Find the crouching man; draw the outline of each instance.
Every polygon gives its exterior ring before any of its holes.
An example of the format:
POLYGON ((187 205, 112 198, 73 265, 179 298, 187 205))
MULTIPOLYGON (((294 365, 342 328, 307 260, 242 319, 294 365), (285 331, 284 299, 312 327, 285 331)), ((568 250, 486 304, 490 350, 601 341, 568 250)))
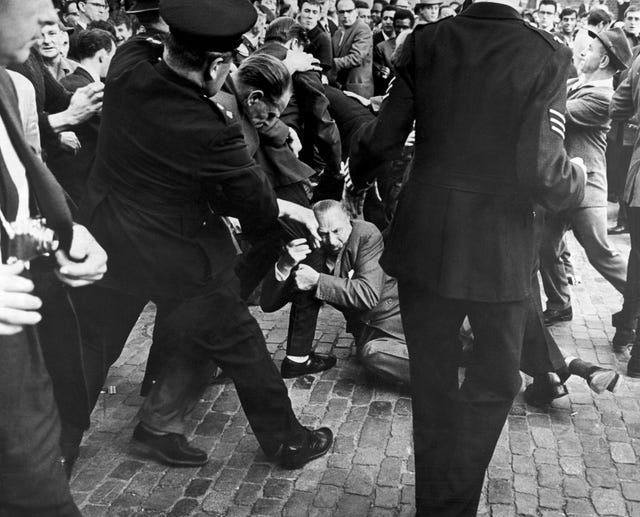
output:
POLYGON ((274 268, 267 276, 264 282, 261 300, 262 310, 273 313, 287 303, 295 292, 314 290, 316 298, 332 305, 343 313, 347 322, 347 330, 354 336, 359 358, 368 370, 387 381, 409 384, 409 367, 408 356, 399 307, 396 281, 384 273, 378 262, 384 247, 382 236, 376 226, 368 222, 357 220, 352 221, 340 202, 332 200, 323 200, 312 206, 319 226, 323 256, 322 273, 302 263, 311 250, 305 239, 296 239, 288 243, 274 268))

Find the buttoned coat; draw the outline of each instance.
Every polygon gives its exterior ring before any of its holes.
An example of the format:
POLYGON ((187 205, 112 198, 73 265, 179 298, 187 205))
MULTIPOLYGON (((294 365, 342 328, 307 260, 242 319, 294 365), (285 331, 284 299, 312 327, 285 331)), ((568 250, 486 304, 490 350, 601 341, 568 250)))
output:
POLYGON ((579 207, 598 207, 607 206, 607 193, 606 158, 607 134, 611 126, 611 120, 608 113, 613 91, 613 85, 608 86, 587 84, 574 90, 572 88, 576 81, 569 81, 569 88, 566 111, 566 132, 565 147, 569 156, 583 158, 587 171, 587 183, 583 200, 579 207))
MULTIPOLYGON (((626 121, 630 119, 638 120, 640 113, 640 55, 634 59, 627 76, 620 84, 613 95, 609 111, 611 118, 615 121, 626 121)), ((640 133, 636 133, 636 138, 627 176, 623 198, 628 205, 634 207, 640 207, 640 182, 637 180, 640 173, 640 133)))
MULTIPOLYGON (((321 273, 315 295, 317 299, 327 302, 342 312, 347 320, 347 330, 357 337, 364 325, 379 329, 393 336, 404 338, 401 320, 396 280, 385 273, 379 263, 384 247, 382 236, 374 224, 365 221, 355 220, 352 223, 352 232, 337 257, 333 271, 321 273)), ((266 278, 262 291, 261 306, 267 312, 275 311, 291 300, 291 294, 294 288, 292 275, 284 282, 277 282, 273 268, 266 278)))
POLYGON ((460 16, 417 27, 405 41, 397 68, 396 79, 376 121, 363 127, 357 144, 351 147, 350 167, 356 188, 364 187, 380 170, 379 163, 398 157, 415 120, 416 144, 408 180, 401 193, 382 261, 386 273, 447 298, 484 302, 522 301, 530 291, 533 250, 533 202, 555 211, 577 205, 583 198, 585 177, 581 169, 570 162, 564 147, 564 124, 567 72, 572 53, 550 35, 526 24, 513 8, 500 4, 481 2, 470 5, 460 16))
POLYGON ((352 26, 346 29, 341 27, 332 35, 333 57, 333 67, 329 78, 340 84, 342 89, 351 91, 367 98, 373 96, 373 85, 372 64, 373 52, 372 33, 370 29, 365 23, 358 19, 352 26))

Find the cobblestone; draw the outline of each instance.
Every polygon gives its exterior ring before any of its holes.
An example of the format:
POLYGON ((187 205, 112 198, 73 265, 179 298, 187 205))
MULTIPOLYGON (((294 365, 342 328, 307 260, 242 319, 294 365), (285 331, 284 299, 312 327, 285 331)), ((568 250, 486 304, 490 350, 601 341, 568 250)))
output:
MULTIPOLYGON (((116 387, 116 395, 103 395, 92 418, 92 427, 85 437, 71 484, 73 493, 85 517, 195 517, 267 515, 298 517, 413 517, 415 486, 412 443, 411 401, 407 392, 379 383, 364 373, 352 350, 352 338, 344 330, 343 317, 332 308, 322 308, 316 335, 319 351, 338 353, 338 365, 330 371, 286 381, 295 411, 306 426, 329 425, 337 437, 330 454, 297 471, 287 471, 271 463, 261 451, 241 409, 233 384, 227 381, 207 388, 189 423, 190 440, 210 452, 210 462, 200 469, 171 469, 133 451, 129 443, 136 413, 142 401, 138 393, 153 330, 154 309, 151 304, 143 313, 105 384, 116 387)), ((640 516, 640 381, 626 378, 615 394, 594 395, 581 379, 571 378, 567 383, 571 396, 558 399, 548 408, 530 408, 518 394, 490 466, 479 508, 480 516, 640 516)), ((571 255, 584 283, 573 288, 574 321, 550 327, 564 352, 625 372, 627 357, 613 354, 608 343, 614 332, 609 315, 620 307, 621 296, 597 275, 570 236, 571 255)), ((271 315, 251 308, 267 335, 267 342, 277 362, 282 359, 288 323, 287 308, 271 315)), ((624 255, 628 252, 628 236, 614 236, 612 240, 624 255)))

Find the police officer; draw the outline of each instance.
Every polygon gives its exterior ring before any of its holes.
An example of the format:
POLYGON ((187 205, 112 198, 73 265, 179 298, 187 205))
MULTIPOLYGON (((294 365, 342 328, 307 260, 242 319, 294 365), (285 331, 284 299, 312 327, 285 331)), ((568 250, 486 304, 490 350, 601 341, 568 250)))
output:
POLYGON ((185 400, 196 402, 204 389, 201 376, 184 372, 202 372, 212 358, 234 381, 242 407, 264 452, 271 457, 281 451, 281 464, 293 469, 325 453, 332 444, 332 433, 327 427, 312 431, 303 427, 294 416, 285 386, 268 353, 261 330, 239 296, 232 268, 236 253, 231 237, 220 215, 236 216, 245 228, 257 233, 271 229, 281 216, 302 222, 317 237, 312 211, 276 199, 265 173, 250 159, 239 124, 223 108, 211 100, 227 77, 234 48, 257 17, 254 9, 247 0, 161 0, 160 14, 170 27, 161 60, 130 61, 126 54, 154 44, 143 39, 122 45, 117 73, 107 78, 104 110, 96 160, 81 211, 105 248, 111 251, 110 272, 100 289, 86 290, 79 296, 80 318, 83 326, 85 375, 92 408, 110 365, 116 360, 142 308, 150 299, 159 307, 153 339, 174 343, 175 354, 145 400, 133 438, 140 446, 165 462, 175 465, 201 465, 208 460, 205 452, 189 445, 184 435, 185 400))
POLYGON ((406 40, 397 67, 398 74, 377 120, 365 127, 349 159, 355 188, 363 189, 376 173, 376 164, 398 156, 415 119, 415 158, 400 198, 382 264, 386 272, 398 278, 401 312, 409 349, 413 405, 417 516, 475 516, 485 472, 514 398, 521 387, 519 364, 530 292, 533 251, 533 202, 555 211, 581 201, 585 180, 584 166, 569 161, 563 146, 567 72, 572 53, 549 35, 526 24, 516 11, 517 1, 505 0, 490 2, 480 0, 456 17, 417 27, 406 40), (476 338, 473 358, 459 387, 458 383, 459 342, 456 337, 464 317, 468 316, 476 338))

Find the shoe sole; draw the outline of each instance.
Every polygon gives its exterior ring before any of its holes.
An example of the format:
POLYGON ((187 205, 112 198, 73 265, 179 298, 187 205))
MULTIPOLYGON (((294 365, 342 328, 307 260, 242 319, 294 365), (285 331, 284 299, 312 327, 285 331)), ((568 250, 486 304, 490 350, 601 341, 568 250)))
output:
POLYGON ((612 377, 605 387, 604 383, 597 383, 589 384, 590 389, 597 394, 605 393, 603 392, 608 391, 614 393, 617 387, 618 383, 620 379, 620 375, 616 372, 612 372, 612 377))
POLYGON ((177 467, 195 467, 202 466, 208 463, 208 458, 203 461, 193 461, 175 460, 158 450, 142 442, 138 441, 134 439, 133 445, 136 449, 158 460, 167 465, 177 467))
POLYGON ((552 319, 554 320, 545 320, 544 322, 545 326, 551 326, 557 323, 572 321, 572 316, 561 316, 563 317, 559 317, 552 319))
POLYGON ((326 454, 329 450, 333 443, 333 439, 325 450, 318 453, 309 457, 303 462, 299 463, 287 462, 283 461, 281 464, 282 468, 289 470, 295 470, 299 469, 303 467, 308 463, 326 454))

